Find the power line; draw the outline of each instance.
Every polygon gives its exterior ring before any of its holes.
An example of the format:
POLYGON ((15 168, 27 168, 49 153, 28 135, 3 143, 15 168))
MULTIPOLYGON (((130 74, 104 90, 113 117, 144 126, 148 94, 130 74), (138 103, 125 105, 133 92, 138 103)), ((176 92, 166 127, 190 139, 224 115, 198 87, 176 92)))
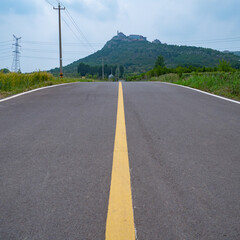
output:
MULTIPOLYGON (((27 43, 25 44, 36 45, 48 45, 50 46, 59 44, 56 42, 52 42, 36 41, 22 41, 22 45, 23 44, 27 43)), ((87 45, 87 43, 81 42, 66 42, 62 45, 67 46, 72 46, 87 45)), ((89 44, 96 45, 101 45, 105 43, 102 42, 94 42, 89 44)), ((64 20, 63 17, 62 19, 64 20)))
POLYGON ((218 41, 233 40, 240 40, 240 36, 236 37, 223 38, 211 39, 197 40, 190 40, 193 41, 218 41))
POLYGON ((9 42, 13 42, 10 40, 6 41, 4 41, 0 42, 0 44, 9 42))
MULTIPOLYGON (((0 59, 7 57, 12 58, 12 56, 8 55, 2 55, 0 59)), ((5 52, 5 54, 6 54, 6 53, 5 52)))
MULTIPOLYGON (((64 43, 65 47, 66 45, 71 46, 84 45, 88 44, 86 43, 64 43)), ((89 43, 92 45, 102 45, 106 43, 99 43, 101 42, 97 43, 96 42, 94 43, 89 43)))
POLYGON ((11 46, 13 45, 9 43, 6 44, 0 44, 0 47, 11 46))
MULTIPOLYGON (((167 42, 170 43, 180 43, 203 42, 229 42, 240 41, 240 37, 233 37, 229 38, 214 39, 196 40, 182 40, 171 42, 167 42)), ((57 43, 58 42, 54 42, 36 41, 22 41, 22 43, 36 44, 43 45, 56 45, 57 43)), ((67 45, 71 44, 72 45, 87 44, 85 43, 79 43, 69 42, 69 43, 65 43, 65 45, 68 44, 67 45)), ((93 45, 97 45, 104 44, 104 42, 88 42, 93 45)), ((8 45, 12 45, 10 44, 5 44, 8 45)), ((0 44, 1 46, 1 41, 0 44)), ((9 42, 8 40, 7 42, 9 42)))
POLYGON ((32 44, 37 45, 57 45, 57 42, 50 42, 36 41, 22 41, 22 43, 32 44))
MULTIPOLYGON (((66 25, 69 29, 75 36, 80 42, 76 43, 64 43, 64 46, 77 46, 82 45, 86 45, 89 43, 84 43, 80 41, 82 41, 79 37, 70 26, 63 16, 61 17, 63 21, 64 21, 66 25)), ((101 45, 105 43, 90 43, 88 44, 95 45, 101 45)), ((92 49, 91 50, 92 52, 92 49)))
POLYGON ((10 55, 11 51, 3 51, 5 52, 0 52, 0 56, 8 54, 8 56, 11 56, 12 58, 12 54, 11 53, 10 55))
POLYGON ((75 27, 78 32, 83 38, 87 43, 91 50, 92 49, 94 53, 95 51, 95 49, 94 48, 87 39, 76 23, 75 21, 67 9, 66 8, 66 12, 65 12, 67 16, 75 27))
POLYGON ((77 53, 75 54, 84 53, 89 53, 89 51, 64 51, 64 53, 70 53, 68 54, 72 53, 71 54, 77 53))
MULTIPOLYGON (((35 52, 39 53, 37 52, 43 53, 56 54, 56 51, 55 50, 39 49, 25 48, 21 51, 26 52, 24 51, 29 52, 29 51, 31 52, 35 52)), ((90 52, 88 51, 62 51, 65 53, 69 53, 73 54, 71 53, 75 53, 78 54, 76 53, 90 52)), ((1 55, 1 50, 0 53, 1 55)))
POLYGON ((81 30, 72 16, 66 7, 58 0, 55 0, 59 3, 57 4, 60 4, 65 7, 66 11, 65 12, 66 15, 72 23, 74 27, 75 27, 77 31, 87 43, 91 50, 93 50, 94 53, 95 51, 95 49, 94 48, 88 40, 81 30))
POLYGON ((73 33, 78 40, 81 41, 77 35, 69 25, 66 20, 62 17, 63 20, 72 33, 73 33))
POLYGON ((1 52, 6 50, 11 51, 13 49, 11 48, 4 48, 6 49, 1 49, 0 52, 1 54, 1 52))
POLYGON ((199 44, 204 44, 217 43, 232 42, 236 42, 240 41, 240 37, 233 37, 229 38, 225 38, 213 39, 197 40, 184 40, 180 41, 168 42, 168 44, 186 43, 199 44))
POLYGON ((45 0, 47 3, 53 7, 54 7, 53 3, 52 5, 48 0, 45 0))
POLYGON ((38 59, 45 59, 52 60, 56 60, 59 58, 55 57, 57 58, 49 57, 45 57, 31 56, 27 56, 23 55, 22 58, 30 58, 35 59, 33 58, 38 59))
MULTIPOLYGON (((26 56, 25 55, 21 56, 23 58, 36 59, 51 60, 56 60, 59 58, 55 57, 57 58, 51 57, 44 57, 30 56, 26 56)), ((77 59, 71 58, 65 58, 65 60, 70 61, 76 60, 77 59)))
POLYGON ((5 60, 3 61, 8 60, 12 59, 12 57, 6 56, 3 57, 1 57, 0 60, 1 61, 5 60))

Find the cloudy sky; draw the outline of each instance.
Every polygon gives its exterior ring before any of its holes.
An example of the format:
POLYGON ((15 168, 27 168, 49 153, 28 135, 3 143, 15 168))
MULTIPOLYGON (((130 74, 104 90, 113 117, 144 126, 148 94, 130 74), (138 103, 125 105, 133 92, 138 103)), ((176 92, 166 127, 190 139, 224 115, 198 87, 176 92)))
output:
MULTIPOLYGON (((62 4, 67 8, 62 13, 63 62, 64 66, 65 65, 88 55, 102 48, 104 44, 114 36, 118 30, 126 34, 139 34, 147 37, 150 42, 157 38, 164 43, 182 45, 201 46, 221 50, 240 51, 240 0, 135 0, 61 0, 62 4)), ((20 42, 21 48, 21 56, 20 60, 22 72, 29 72, 37 70, 47 70, 58 66, 58 13, 52 6, 57 7, 57 0, 0 0, 0 69, 5 67, 11 69, 13 57, 13 34, 21 38, 20 42)))

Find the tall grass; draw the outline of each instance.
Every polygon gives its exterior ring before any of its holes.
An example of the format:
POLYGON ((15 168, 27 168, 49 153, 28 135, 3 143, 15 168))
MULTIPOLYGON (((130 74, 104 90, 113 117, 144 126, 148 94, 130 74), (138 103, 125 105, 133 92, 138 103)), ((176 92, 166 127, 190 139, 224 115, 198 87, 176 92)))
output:
POLYGON ((0 97, 5 97, 14 94, 40 87, 47 86, 55 84, 66 83, 82 81, 87 82, 92 81, 94 80, 87 79, 83 79, 63 78, 59 78, 53 77, 53 75, 49 73, 45 72, 36 72, 28 74, 14 73, 9 73, 5 74, 0 72, 0 97))
POLYGON ((6 92, 19 91, 30 88, 35 85, 38 85, 45 82, 51 81, 53 80, 53 76, 50 74, 46 72, 37 72, 29 74, 12 73, 8 73, 6 74, 0 73, 0 90, 6 92))
POLYGON ((213 93, 219 95, 231 98, 238 100, 240 100, 240 72, 215 72, 213 73, 194 73, 184 74, 180 77, 176 74, 168 74, 157 77, 151 78, 150 80, 154 81, 158 81, 169 82, 178 84, 195 88, 205 91, 213 93))

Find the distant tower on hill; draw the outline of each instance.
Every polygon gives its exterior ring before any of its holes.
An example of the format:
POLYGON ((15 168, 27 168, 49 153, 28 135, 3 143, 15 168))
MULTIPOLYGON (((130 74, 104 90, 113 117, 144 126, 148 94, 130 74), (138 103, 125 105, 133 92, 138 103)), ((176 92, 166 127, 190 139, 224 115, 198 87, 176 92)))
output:
POLYGON ((161 44, 161 41, 157 39, 156 39, 151 43, 157 44, 161 44))

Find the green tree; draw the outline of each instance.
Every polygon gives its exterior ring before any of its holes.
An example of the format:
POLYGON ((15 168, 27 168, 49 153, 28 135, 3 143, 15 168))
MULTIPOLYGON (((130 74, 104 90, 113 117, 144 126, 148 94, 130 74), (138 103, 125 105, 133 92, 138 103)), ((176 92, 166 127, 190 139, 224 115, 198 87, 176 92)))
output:
POLYGON ((228 72, 232 70, 231 66, 230 66, 229 62, 226 62, 228 61, 221 59, 223 60, 220 60, 218 67, 218 69, 219 71, 228 72))
POLYGON ((160 55, 160 57, 159 55, 155 63, 155 67, 159 67, 157 66, 164 67, 165 66, 164 59, 164 57, 160 55))
POLYGON ((10 71, 6 68, 2 68, 4 69, 0 69, 0 72, 5 73, 9 73, 10 71))
POLYGON ((119 71, 120 69, 120 77, 123 77, 124 73, 124 68, 121 64, 119 71))
POLYGON ((81 76, 85 76, 88 72, 89 74, 89 65, 88 65, 84 63, 80 63, 78 66, 78 72, 81 76))

